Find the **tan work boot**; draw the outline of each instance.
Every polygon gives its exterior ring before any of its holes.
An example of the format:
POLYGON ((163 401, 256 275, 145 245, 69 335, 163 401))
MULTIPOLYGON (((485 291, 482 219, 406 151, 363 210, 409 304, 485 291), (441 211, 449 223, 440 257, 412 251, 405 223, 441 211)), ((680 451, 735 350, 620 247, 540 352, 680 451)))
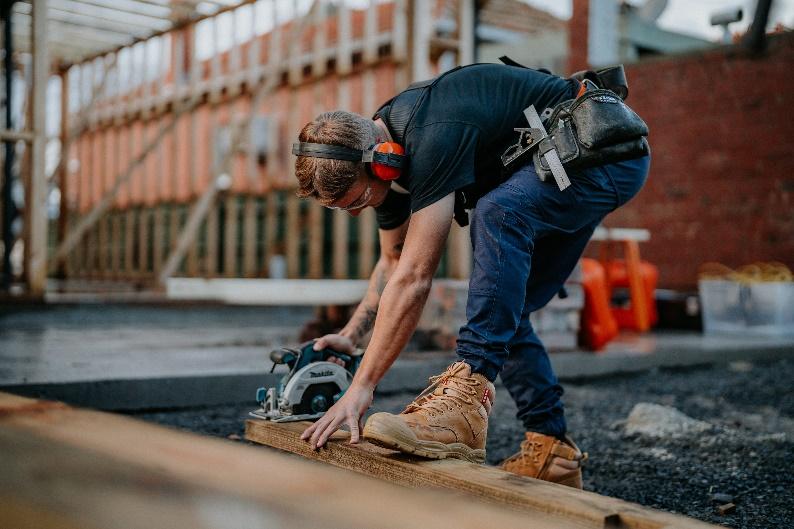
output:
POLYGON ((443 374, 431 378, 431 385, 426 389, 398 415, 381 412, 373 414, 368 420, 363 431, 363 437, 373 444, 434 459, 457 458, 479 463, 484 463, 488 421, 494 398, 494 385, 482 374, 472 374, 470 366, 464 362, 455 362, 443 374))
POLYGON ((583 453, 567 435, 565 443, 554 437, 533 432, 525 432, 526 440, 522 442, 520 452, 503 461, 502 468, 507 471, 520 475, 534 478, 582 489, 582 465, 587 459, 587 453, 583 453))

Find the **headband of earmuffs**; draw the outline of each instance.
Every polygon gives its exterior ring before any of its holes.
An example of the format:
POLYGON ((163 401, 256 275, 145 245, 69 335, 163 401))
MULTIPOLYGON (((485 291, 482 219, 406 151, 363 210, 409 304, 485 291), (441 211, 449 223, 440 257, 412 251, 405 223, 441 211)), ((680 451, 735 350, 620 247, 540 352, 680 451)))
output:
POLYGON ((299 142, 292 145, 292 154, 299 156, 304 156, 329 159, 336 159, 364 163, 368 172, 378 178, 384 180, 393 180, 399 178, 401 169, 405 166, 406 160, 402 146, 392 142, 384 142, 376 144, 364 150, 355 149, 343 146, 317 143, 299 142))

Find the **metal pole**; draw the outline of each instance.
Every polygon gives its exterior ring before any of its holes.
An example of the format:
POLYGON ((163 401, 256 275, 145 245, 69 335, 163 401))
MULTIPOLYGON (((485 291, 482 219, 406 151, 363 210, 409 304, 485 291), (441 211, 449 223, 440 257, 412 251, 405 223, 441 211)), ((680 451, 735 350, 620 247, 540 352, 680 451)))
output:
MULTIPOLYGON (((15 141, 5 140, 4 176, 2 190, 2 207, 3 215, 2 224, 3 234, 2 276, 0 278, 0 288, 7 291, 10 286, 12 279, 11 262, 10 257, 14 238, 12 230, 12 226, 17 214, 16 208, 12 197, 14 156, 15 152, 15 141)), ((5 130, 13 131, 12 106, 13 50, 13 39, 11 9, 14 1, 3 2, 0 7, 2 19, 4 23, 4 76, 5 84, 5 130)))

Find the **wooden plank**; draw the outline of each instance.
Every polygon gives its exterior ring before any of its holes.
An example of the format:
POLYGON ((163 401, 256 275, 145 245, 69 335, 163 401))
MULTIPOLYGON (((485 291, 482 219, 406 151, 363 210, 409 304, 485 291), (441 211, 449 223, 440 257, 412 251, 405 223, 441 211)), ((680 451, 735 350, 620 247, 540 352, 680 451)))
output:
POLYGON ((375 1, 369 0, 365 10, 364 34, 363 43, 364 47, 363 52, 363 59, 366 64, 373 64, 378 58, 377 31, 378 6, 375 1))
POLYGON ((363 211, 359 217, 359 261, 358 272, 360 278, 366 278, 370 276, 374 267, 376 244, 375 246, 376 218, 375 212, 373 208, 368 208, 363 211))
POLYGON ((385 449, 363 442, 357 445, 349 444, 349 433, 341 431, 335 433, 324 449, 312 450, 307 442, 300 440, 300 434, 311 423, 305 422, 279 424, 261 420, 247 420, 245 439, 265 445, 398 484, 413 487, 449 489, 483 501, 509 507, 532 515, 532 522, 550 516, 561 516, 580 527, 614 527, 643 529, 669 527, 700 529, 715 526, 684 517, 650 509, 621 500, 512 474, 494 467, 457 460, 428 460, 385 449))
POLYGON ((239 219, 238 208, 238 197, 230 193, 225 200, 224 246, 224 275, 227 277, 237 277, 237 260, 239 219))
POLYGON ((96 278, 97 262, 97 242, 96 240, 97 230, 96 224, 87 235, 86 240, 86 273, 89 278, 96 278))
POLYGON ((47 24, 48 0, 39 0, 33 4, 32 11, 32 100, 30 104, 31 123, 34 135, 30 148, 31 156, 30 175, 25 181, 26 206, 23 213, 25 229, 23 233, 24 243, 25 278, 29 293, 35 296, 44 294, 47 275, 48 245, 47 226, 47 180, 45 159, 47 142, 46 121, 46 97, 50 65, 49 61, 47 24))
POLYGON ((313 59, 312 66, 312 74, 315 78, 319 78, 325 75, 327 70, 326 40, 326 4, 322 1, 315 11, 312 20, 314 31, 312 45, 312 55, 313 59))
MULTIPOLYGON (((199 276, 199 247, 198 240, 194 239, 192 241, 188 241, 188 246, 185 259, 186 262, 185 267, 186 272, 189 277, 195 277, 199 276)), ((177 252, 176 247, 172 252, 177 252)), ((198 233, 198 227, 197 229, 197 235, 198 233)), ((178 264, 176 268, 178 269, 178 264)))
POLYGON ((349 231, 349 220, 350 218, 348 214, 340 211, 333 212, 332 238, 333 242, 332 251, 332 276, 336 279, 344 279, 348 277, 348 271, 349 257, 348 253, 349 231))
POLYGON ((288 82, 292 85, 296 85, 300 83, 303 77, 301 65, 301 42, 302 26, 297 23, 299 16, 299 7, 298 0, 292 0, 290 3, 292 20, 291 24, 290 41, 287 49, 288 61, 288 82))
POLYGON ((206 244, 204 254, 204 267, 203 272, 206 277, 216 277, 218 269, 218 255, 219 233, 219 214, 217 201, 213 200, 209 207, 206 216, 206 244))
POLYGON ((141 119, 145 121, 149 120, 151 110, 153 106, 153 93, 154 87, 149 78, 149 73, 151 68, 156 67, 156 60, 153 56, 152 50, 153 44, 153 39, 149 39, 142 42, 140 45, 142 49, 143 61, 141 75, 141 119))
POLYGON ((231 49, 228 52, 228 70, 225 76, 227 94, 232 97, 236 96, 240 93, 242 74, 242 52, 239 34, 237 11, 233 11, 228 15, 230 19, 231 33, 233 41, 231 49))
POLYGON ((220 98, 222 89, 225 78, 221 70, 221 54, 219 51, 219 21, 218 17, 211 17, 207 22, 211 27, 211 43, 212 55, 210 59, 210 87, 209 102, 217 102, 220 98))
POLYGON ((336 67, 337 74, 341 76, 349 74, 352 69, 352 13, 350 8, 346 2, 341 2, 338 7, 337 12, 338 28, 336 67))
POLYGON ((172 252, 176 244, 180 232, 181 224, 181 205, 179 204, 172 203, 167 206, 169 214, 168 243, 168 255, 172 252))
POLYGON ((161 204, 154 205, 153 218, 152 249, 153 255, 153 275, 158 276, 163 264, 164 256, 166 231, 164 206, 161 204))
POLYGON ((474 62, 475 48, 475 0, 458 0, 458 47, 459 45, 457 61, 459 65, 466 65, 474 62))
MULTIPOLYGON (((75 277, 78 271, 78 264, 79 262, 77 252, 73 251, 67 257, 65 261, 65 277, 68 279, 75 277)), ((74 222, 74 213, 69 211, 67 221, 67 230, 74 222)))
POLYGON ((257 254, 257 201, 255 196, 246 196, 244 200, 243 221, 243 236, 242 240, 243 248, 243 256, 242 271, 243 277, 250 278, 257 276, 256 258, 257 254))
MULTIPOLYGON (((178 68, 178 60, 172 60, 173 54, 173 48, 177 48, 177 41, 182 35, 182 31, 175 31, 169 34, 159 37, 160 49, 160 53, 158 69, 156 75, 157 84, 156 91, 156 112, 158 115, 165 110, 166 100, 166 86, 169 80, 168 78, 170 70, 178 68), (169 45, 165 46, 168 38, 169 45)), ((171 93, 176 95, 176 75, 171 81, 172 88, 171 93)))
MULTIPOLYGON (((63 241, 68 230, 69 210, 69 202, 68 198, 70 194, 69 186, 70 182, 68 164, 61 161, 56 169, 55 175, 57 179, 60 195, 56 242, 63 241)), ((61 84, 61 124, 60 139, 61 149, 60 158, 64 160, 70 157, 71 148, 69 134, 69 110, 70 84, 71 72, 64 71, 60 76, 61 84)), ((56 263, 56 277, 67 277, 67 265, 65 257, 56 263)), ((2 216, 0 216, 0 223, 2 223, 2 216)), ((0 211, 2 211, 2 205, 0 205, 0 211)))
POLYGON ((190 37, 185 39, 188 47, 189 61, 189 74, 190 100, 195 101, 200 100, 203 80, 202 78, 201 63, 197 53, 197 23, 189 25, 186 31, 190 37))
POLYGON ((408 6, 407 4, 409 0, 394 0, 394 6, 393 21, 392 42, 391 47, 393 60, 399 63, 406 61, 408 53, 408 41, 407 28, 408 20, 407 12, 408 6))
POLYGON ((412 82, 423 80, 430 77, 429 61, 430 57, 430 40, 433 22, 432 13, 432 3, 419 0, 406 0, 408 4, 408 54, 409 70, 412 82))
POLYGON ((300 220, 300 202, 293 192, 288 191, 286 198, 286 227, 285 231, 286 243, 287 277, 293 279, 299 277, 299 245, 303 232, 300 220))
POLYGON ((313 201, 308 205, 308 224, 307 228, 308 232, 308 277, 312 279, 320 279, 323 275, 323 260, 324 226, 324 215, 323 207, 313 201))
POLYGON ((279 23, 277 0, 270 0, 269 5, 268 14, 270 18, 274 23, 274 27, 270 32, 268 36, 268 65, 267 72, 269 77, 276 77, 280 71, 283 58, 282 43, 282 24, 279 23))
POLYGON ((278 206, 276 191, 271 190, 265 198, 265 212, 263 242, 263 263, 268 272, 268 276, 272 277, 272 270, 270 270, 270 263, 272 256, 278 253, 275 247, 277 239, 278 210, 278 206))
POLYGON ((138 273, 141 277, 145 277, 149 275, 149 236, 150 238, 149 222, 151 215, 151 211, 144 206, 139 209, 138 224, 138 273))
POLYGON ((110 239, 110 215, 106 215, 98 224, 98 267, 99 277, 106 278, 108 274, 108 270, 110 239))
POLYGON ((262 6, 262 2, 257 2, 252 5, 249 19, 250 25, 250 33, 251 37, 249 42, 247 62, 248 70, 248 86, 254 86, 258 84, 261 70, 260 59, 260 52, 261 42, 260 38, 257 34, 257 29, 258 11, 262 6))
POLYGON ((121 246, 122 242, 121 217, 121 212, 115 211, 111 217, 111 248, 110 271, 111 276, 115 279, 119 279, 121 276, 121 246))
POLYGON ((37 529, 91 527, 141 529, 156 527, 193 528, 228 527, 283 527, 287 529, 308 527, 347 528, 411 529, 419 527, 477 529, 482 527, 560 529, 576 526, 559 517, 543 516, 527 520, 526 515, 442 491, 412 490, 268 450, 182 432, 112 414, 70 408, 62 405, 28 399, 9 401, 0 396, 0 479, 0 526, 37 529))
POLYGON ((135 222, 135 211, 131 208, 125 212, 124 243, 124 260, 123 269, 126 277, 130 277, 134 275, 134 265, 133 258, 135 234, 134 228, 135 222))

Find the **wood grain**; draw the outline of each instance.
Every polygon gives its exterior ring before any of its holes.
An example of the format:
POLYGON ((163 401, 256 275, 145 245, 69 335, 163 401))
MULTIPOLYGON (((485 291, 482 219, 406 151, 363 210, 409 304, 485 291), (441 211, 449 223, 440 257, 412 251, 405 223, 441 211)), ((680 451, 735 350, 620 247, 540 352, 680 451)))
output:
POLYGON ((377 447, 366 442, 356 445, 348 444, 349 435, 345 432, 336 432, 325 448, 316 451, 311 449, 308 443, 299 439, 300 433, 310 424, 304 422, 279 424, 260 420, 247 420, 245 439, 405 486, 449 489, 475 497, 480 500, 516 508, 536 516, 564 516, 569 522, 585 527, 615 527, 639 529, 658 529, 666 526, 695 529, 715 526, 684 517, 657 511, 624 501, 512 474, 491 466, 479 465, 459 460, 430 460, 414 457, 377 447))

